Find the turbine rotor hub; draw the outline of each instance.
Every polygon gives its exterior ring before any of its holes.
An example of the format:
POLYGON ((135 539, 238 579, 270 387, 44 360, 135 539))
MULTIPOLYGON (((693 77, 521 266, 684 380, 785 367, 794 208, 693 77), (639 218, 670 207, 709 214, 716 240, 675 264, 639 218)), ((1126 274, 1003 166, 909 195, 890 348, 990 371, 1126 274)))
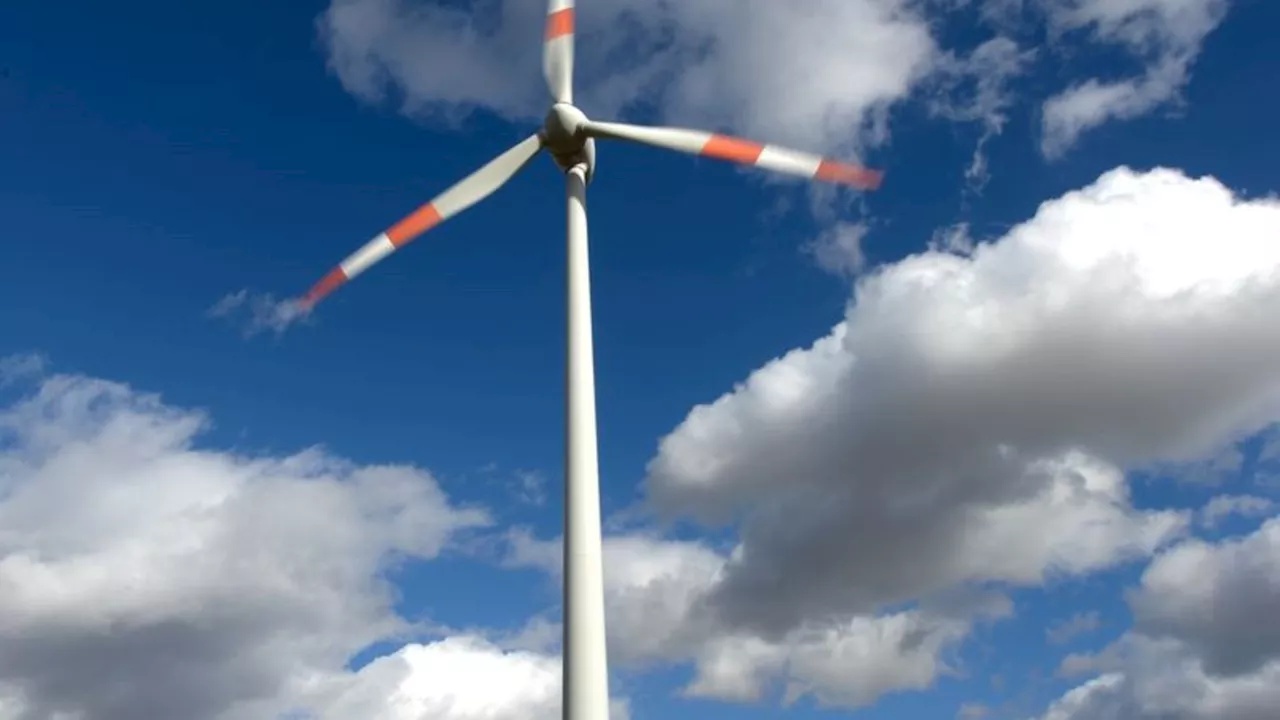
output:
POLYGON ((580 147, 583 143, 582 128, 588 120, 585 115, 579 108, 567 103, 556 103, 551 107, 544 121, 544 128, 549 146, 557 149, 562 146, 567 148, 573 146, 580 147))
POLYGON ((593 139, 586 137, 583 129, 588 119, 581 110, 569 103, 554 103, 544 120, 543 135, 546 147, 559 167, 566 171, 579 164, 587 164, 587 180, 593 176, 595 164, 595 148, 593 139))

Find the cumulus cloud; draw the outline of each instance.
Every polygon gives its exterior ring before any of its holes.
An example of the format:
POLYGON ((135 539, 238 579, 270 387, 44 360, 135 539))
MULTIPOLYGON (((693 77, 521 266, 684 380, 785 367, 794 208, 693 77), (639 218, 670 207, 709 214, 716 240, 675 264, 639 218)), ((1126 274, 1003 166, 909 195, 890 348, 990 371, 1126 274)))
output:
POLYGON ((1274 501, 1268 498, 1250 495, 1221 495, 1213 498, 1200 511, 1201 524, 1207 528, 1215 528, 1224 520, 1233 516, 1248 518, 1269 515, 1277 508, 1274 501))
MULTIPOLYGON (((459 636, 428 644, 413 644, 377 660, 323 689, 326 720, 416 720, 442 718, 450 720, 558 720, 561 716, 561 665, 559 657, 524 651, 507 651, 477 636, 459 636)), ((610 712, 610 720, 628 720, 628 703, 613 701, 610 712)))
POLYGON ((1138 590, 1130 599, 1138 630, 1147 636, 1174 638, 1188 645, 1203 662, 1205 670, 1216 675, 1238 675, 1256 672, 1272 661, 1280 660, 1280 623, 1265 621, 1280 604, 1280 517, 1266 522, 1258 531, 1242 539, 1225 541, 1216 545, 1192 539, 1161 555, 1145 572, 1138 590))
POLYGON ((245 289, 224 296, 206 312, 209 317, 234 319, 238 322, 243 322, 243 330, 245 337, 251 337, 267 330, 279 335, 298 322, 306 320, 309 316, 309 309, 297 299, 278 300, 272 294, 252 294, 245 289))
MULTIPOLYGON (((604 552, 606 603, 611 660, 626 667, 643 668, 658 664, 693 664, 693 676, 681 691, 686 696, 745 703, 774 698, 787 705, 807 696, 821 706, 852 708, 868 706, 887 693, 927 689, 941 676, 958 672, 945 658, 982 621, 1006 616, 1013 611, 1006 598, 972 593, 937 599, 906 610, 880 615, 846 615, 812 619, 780 636, 770 637, 733 627, 706 601, 721 579, 726 557, 702 543, 661 539, 645 535, 617 535, 606 538, 604 552)), ((561 572, 559 541, 537 540, 522 531, 510 535, 509 564, 538 567, 556 575, 561 572)))
MULTIPOLYGON (((559 658, 547 649, 502 648, 471 633, 440 637, 437 629, 409 622, 395 612, 396 593, 383 571, 406 562, 428 560, 444 552, 459 535, 489 525, 486 511, 452 504, 430 474, 414 467, 357 465, 315 448, 286 456, 250 456, 200 447, 199 440, 210 419, 203 413, 167 405, 161 398, 117 383, 79 376, 55 375, 42 378, 13 404, 0 409, 0 717, 11 720, 63 717, 229 720, 293 717, 476 720, 558 718, 559 658), (375 643, 402 642, 412 636, 438 639, 409 644, 353 673, 345 668, 354 656, 375 643)), ((613 718, 626 718, 625 703, 619 703, 613 718)), ((532 630, 522 644, 536 645, 532 630)))
POLYGON ((1272 519, 1247 537, 1213 544, 1191 539, 1166 551, 1149 566, 1129 600, 1135 615, 1135 629, 1096 656, 1071 657, 1072 670, 1102 672, 1052 703, 1042 720, 1094 720, 1098 718, 1136 720, 1268 720, 1280 705, 1280 633, 1270 619, 1280 600, 1280 518, 1272 519))
POLYGON ((1274 323, 1280 304, 1280 202, 1239 199, 1215 180, 1162 169, 1141 173, 1121 167, 1085 188, 1044 204, 1033 218, 969 254, 926 251, 861 278, 844 321, 810 348, 795 350, 761 368, 730 393, 693 411, 660 445, 645 482, 649 505, 667 516, 738 525, 740 542, 707 599, 730 624, 772 637, 784 635, 811 618, 866 613, 962 584, 995 582, 1034 586, 1055 575, 1077 576, 1145 556, 1185 531, 1190 514, 1134 508, 1124 472, 1150 465, 1199 461, 1280 419, 1280 335, 1274 323))
POLYGON ((1048 15, 1050 31, 1058 35, 1079 32, 1096 42, 1124 48, 1143 64, 1144 69, 1139 76, 1113 80, 1093 78, 1073 85, 1044 103, 1042 152, 1050 158, 1060 156, 1074 144, 1082 134, 1109 121, 1132 119, 1148 113, 1178 98, 1189 79, 1191 68, 1205 39, 1221 22, 1227 11, 1229 0, 1037 0, 1048 15))
MULTIPOLYGON (((590 113, 606 117, 637 111, 656 111, 665 122, 713 129, 725 127, 762 140, 787 143, 804 149, 853 152, 885 138, 888 109, 931 72, 939 55, 927 21, 913 0, 809 0, 803 13, 771 0, 679 0, 596 0, 579 6, 577 100, 590 113)), ((332 70, 348 91, 370 102, 395 102, 405 114, 454 121, 479 108, 525 122, 541 119, 548 102, 540 72, 541 32, 546 3, 482 0, 468 7, 406 0, 333 0, 318 22, 332 70)))

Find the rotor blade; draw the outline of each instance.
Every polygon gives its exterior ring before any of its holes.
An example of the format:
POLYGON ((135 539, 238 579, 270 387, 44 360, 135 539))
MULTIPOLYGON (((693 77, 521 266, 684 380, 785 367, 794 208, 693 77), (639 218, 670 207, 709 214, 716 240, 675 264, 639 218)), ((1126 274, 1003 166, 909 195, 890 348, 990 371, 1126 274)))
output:
POLYGON ((572 104, 573 100, 573 76, 574 64, 575 0, 549 0, 549 4, 544 42, 544 52, 543 59, 544 73, 552 96, 556 102, 572 104))
POLYGON ((308 309, 339 287, 423 233, 487 197, 502 186, 536 155, 542 146, 541 136, 535 134, 518 144, 416 210, 351 254, 311 288, 300 302, 308 309))
POLYGON ((883 173, 811 154, 704 131, 675 128, 640 126, 617 123, 588 121, 582 128, 588 137, 631 141, 690 154, 705 156, 827 182, 847 185, 866 190, 873 190, 879 187, 883 173))

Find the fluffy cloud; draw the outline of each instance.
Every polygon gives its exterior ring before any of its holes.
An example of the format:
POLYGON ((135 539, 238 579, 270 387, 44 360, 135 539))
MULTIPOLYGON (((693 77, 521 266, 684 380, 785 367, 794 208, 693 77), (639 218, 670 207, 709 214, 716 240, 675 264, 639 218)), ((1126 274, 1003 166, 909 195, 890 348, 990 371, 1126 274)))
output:
POLYGON ((1280 519, 1272 519, 1251 536, 1214 545, 1200 541, 1188 541, 1161 555, 1145 572, 1140 587, 1131 599, 1138 629, 1148 636, 1175 638, 1185 643, 1203 660, 1206 671, 1219 675, 1237 675, 1256 672, 1272 660, 1280 660, 1280 623, 1258 621, 1280 608, 1280 519))
MULTIPOLYGON (((389 656, 383 657, 324 689, 325 718, 335 720, 420 720, 424 718, 456 720, 558 720, 561 716, 561 665, 558 657, 523 651, 506 651, 481 637, 459 636, 426 645, 412 644, 389 656)), ((627 720, 629 713, 625 702, 615 701, 611 707, 610 720, 627 720)))
POLYGON ((1189 514, 1134 509, 1123 472, 1143 466, 1200 460, 1280 419, 1280 337, 1274 323, 1280 300, 1280 202, 1239 200, 1213 178, 1193 179, 1163 168, 1142 174, 1123 168, 1105 174, 1094 185, 1044 204, 1034 218, 963 255, 931 249, 862 278, 843 322, 811 348, 793 351, 756 372, 732 392, 694 411, 662 442, 645 481, 649 502, 668 516, 739 524, 741 541, 706 599, 722 622, 776 640, 815 618, 865 613, 969 583, 1039 584, 1052 575, 1080 575, 1146 555, 1186 530, 1189 514))
MULTIPOLYGON (((858 145, 884 139, 888 107, 905 97, 933 68, 939 55, 926 20, 912 0, 809 0, 803 13, 771 0, 658 0, 596 0, 579 7, 578 100, 588 112, 612 117, 631 109, 656 109, 666 122, 712 128, 726 126, 753 137, 815 150, 856 149, 858 145)), ((332 70, 351 93, 374 102, 393 96, 406 114, 452 119, 480 107, 521 121, 540 119, 549 101, 540 75, 541 29, 546 3, 487 0, 472 3, 472 9, 406 0, 333 0, 319 22, 332 70)))
MULTIPOLYGON (((1112 120, 1138 118, 1178 99, 1204 42, 1225 16, 1230 0, 983 0, 978 14, 998 33, 970 47, 942 48, 939 31, 971 0, 808 0, 803 13, 771 0, 743 0, 729 4, 713 0, 597 0, 579 7, 577 96, 588 112, 605 117, 652 112, 669 124, 731 129, 747 136, 819 151, 856 153, 887 140, 889 110, 917 94, 923 95, 935 115, 957 122, 978 123, 984 128, 966 175, 970 189, 980 190, 989 177, 985 146, 1001 132, 1014 99, 1010 82, 1027 71, 1038 54, 1019 46, 1015 36, 1040 43, 1043 28, 1058 51, 1069 41, 1120 49, 1140 67, 1135 74, 1079 80, 1043 103, 1041 149, 1048 158, 1063 155, 1083 133, 1112 120)), ((543 3, 481 0, 463 6, 407 0, 333 0, 317 22, 330 68, 347 90, 370 103, 394 103, 407 115, 454 122, 478 108, 527 123, 540 120, 547 103, 539 56, 543 3)))
POLYGON ((1071 147, 1082 134, 1108 121, 1131 119, 1145 114, 1177 98, 1189 79, 1191 67, 1205 39, 1221 22, 1227 11, 1229 0, 1037 0, 1048 14, 1050 31, 1057 34, 1082 32, 1096 42, 1125 48, 1144 65, 1142 75, 1114 80, 1093 79, 1076 84, 1044 103, 1042 151, 1049 157, 1058 156, 1071 147))
POLYGON ((1192 539, 1169 550, 1153 561, 1130 600, 1135 616, 1135 630, 1095 657, 1073 657, 1065 666, 1078 670, 1099 670, 1103 673, 1067 693, 1050 707, 1043 720, 1127 719, 1139 720, 1269 720, 1280 705, 1280 634, 1269 620, 1280 600, 1280 518, 1275 518, 1247 537, 1211 544, 1192 539))
POLYGON ((1273 512, 1276 506, 1275 502, 1268 498, 1248 495, 1223 495, 1212 498, 1201 511, 1201 524, 1208 528, 1213 528, 1227 518, 1234 516, 1238 516, 1246 518, 1264 516, 1273 512))
MULTIPOLYGON (((914 610, 879 616, 857 616, 807 623, 775 641, 742 632, 715 637, 697 656, 697 674, 686 690, 689 695, 742 701, 759 699, 775 681, 784 684, 783 702, 788 704, 810 695, 820 707, 860 708, 872 704, 885 694, 930 688, 939 676, 956 672, 944 661, 944 654, 958 645, 970 632, 974 620, 914 610)), ((987 609, 989 615, 1003 616, 1010 609, 1000 600, 987 609)))
POLYGON ((353 718, 485 720, 558 717, 559 659, 542 652, 506 651, 470 634, 410 645, 353 673, 344 668, 356 653, 376 642, 434 633, 406 622, 393 611, 395 593, 382 572, 397 562, 428 559, 441 553, 457 533, 488 524, 485 511, 453 506, 430 475, 413 467, 357 466, 316 449, 285 457, 250 457, 198 447, 196 440, 208 421, 204 414, 165 405, 158 397, 118 384, 74 375, 42 378, 33 393, 0 410, 0 719, 19 720, 62 717, 257 720, 290 712, 292 717, 353 718), (438 684, 443 672, 457 682, 438 684))
MULTIPOLYGON (((813 619, 775 638, 731 627, 707 600, 722 578, 726 558, 703 544, 641 535, 619 535, 606 538, 604 552, 606 602, 611 660, 625 667, 641 668, 657 663, 693 664, 693 676, 682 692, 687 696, 742 702, 762 701, 780 687, 783 704, 808 696, 822 706, 852 708, 868 706, 887 693, 927 689, 939 676, 954 672, 943 657, 969 635, 976 622, 1007 616, 1012 608, 1003 597, 963 594, 886 615, 851 615, 813 619)), ((539 567, 555 575, 561 572, 559 542, 537 540, 521 532, 512 533, 510 564, 539 567)))
POLYGON ((805 251, 812 255, 819 267, 837 276, 854 277, 864 268, 866 260, 862 245, 869 228, 863 223, 839 222, 826 230, 815 240, 804 247, 805 251))

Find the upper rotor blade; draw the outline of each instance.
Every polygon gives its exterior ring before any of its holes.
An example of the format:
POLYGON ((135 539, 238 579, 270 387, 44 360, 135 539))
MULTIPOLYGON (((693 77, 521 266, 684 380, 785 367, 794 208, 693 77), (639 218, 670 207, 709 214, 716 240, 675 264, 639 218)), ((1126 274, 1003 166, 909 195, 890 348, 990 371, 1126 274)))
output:
POLYGON ((549 4, 544 42, 544 54, 543 59, 544 73, 552 96, 556 102, 572 104, 573 100, 574 44, 575 20, 575 0, 549 0, 549 4))
POLYGON ((416 210, 351 254, 310 289, 301 301, 303 307, 310 308, 340 286, 428 230, 487 197, 503 185, 536 155, 542 146, 541 136, 535 134, 518 144, 416 210))
POLYGON ((589 137, 626 140, 696 155, 700 155, 823 181, 846 185, 866 190, 874 190, 881 184, 883 173, 858 166, 828 159, 816 155, 703 131, 675 128, 639 126, 619 123, 588 121, 582 128, 589 137))

